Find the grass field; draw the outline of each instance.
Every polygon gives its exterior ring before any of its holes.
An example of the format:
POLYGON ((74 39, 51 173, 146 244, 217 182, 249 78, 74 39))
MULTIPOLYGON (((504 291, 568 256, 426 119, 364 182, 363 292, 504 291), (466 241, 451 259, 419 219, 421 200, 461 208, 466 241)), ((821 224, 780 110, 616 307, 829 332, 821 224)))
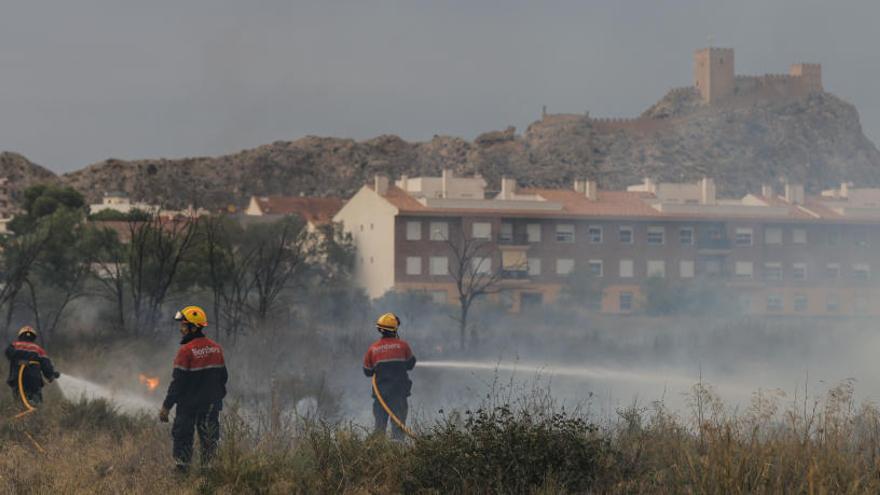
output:
MULTIPOLYGON (((689 398, 690 410, 686 415, 669 413, 661 404, 625 408, 614 419, 596 422, 581 413, 557 409, 548 395, 519 398, 473 411, 448 412, 435 424, 415 426, 421 438, 403 444, 372 436, 356 425, 294 419, 243 422, 232 404, 224 413, 223 444, 215 461, 181 477, 172 472, 169 428, 151 417, 122 415, 104 401, 66 402, 56 393, 49 393, 45 407, 22 419, 4 421, 1 430, 0 492, 22 494, 41 493, 495 493, 880 493, 880 410, 872 404, 854 404, 852 383, 845 381, 817 399, 789 398, 778 392, 757 392, 750 407, 735 413, 724 406, 706 385, 696 384, 689 398)), ((3 394, 2 413, 7 419, 19 410, 9 394, 3 394)))

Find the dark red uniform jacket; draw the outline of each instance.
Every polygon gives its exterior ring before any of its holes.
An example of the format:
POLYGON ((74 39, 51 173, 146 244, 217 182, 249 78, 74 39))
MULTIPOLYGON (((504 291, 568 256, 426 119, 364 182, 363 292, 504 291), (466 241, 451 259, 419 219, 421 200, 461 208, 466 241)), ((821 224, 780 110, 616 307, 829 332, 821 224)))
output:
POLYGON ((411 350, 409 344, 400 338, 392 337, 384 337, 371 344, 364 357, 363 370, 366 376, 376 375, 378 388, 383 396, 396 396, 401 395, 410 396, 411 383, 407 371, 413 369, 416 363, 416 359, 411 350))
POLYGON ((188 412, 206 409, 212 405, 219 405, 226 394, 226 385, 228 378, 223 352, 220 345, 209 339, 200 332, 185 335, 174 361, 174 368, 172 378, 163 406, 169 410, 176 404, 179 412, 188 412))
POLYGON ((10 368, 7 383, 12 387, 17 387, 19 366, 22 362, 27 365, 23 377, 23 384, 26 392, 35 392, 40 390, 44 384, 43 376, 48 379, 52 378, 55 372, 52 363, 44 349, 36 343, 22 340, 13 341, 7 348, 5 354, 10 363, 10 368))

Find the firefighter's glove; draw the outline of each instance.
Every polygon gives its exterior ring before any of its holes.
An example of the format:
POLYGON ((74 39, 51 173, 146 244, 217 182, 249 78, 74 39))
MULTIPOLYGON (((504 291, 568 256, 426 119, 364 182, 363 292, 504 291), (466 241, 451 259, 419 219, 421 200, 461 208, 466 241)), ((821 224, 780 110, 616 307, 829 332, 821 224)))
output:
POLYGON ((59 373, 61 372, 55 371, 53 375, 53 379, 57 379, 60 378, 61 374, 59 373))
POLYGON ((169 413, 170 411, 164 407, 162 407, 159 412, 159 418, 160 422, 166 423, 169 422, 169 413))

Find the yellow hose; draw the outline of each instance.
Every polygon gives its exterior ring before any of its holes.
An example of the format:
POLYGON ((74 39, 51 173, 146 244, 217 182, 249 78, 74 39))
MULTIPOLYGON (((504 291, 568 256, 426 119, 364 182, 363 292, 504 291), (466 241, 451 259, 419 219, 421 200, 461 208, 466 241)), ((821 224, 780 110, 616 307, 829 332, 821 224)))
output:
POLYGON ((28 364, 39 364, 39 362, 33 361, 27 363, 21 363, 18 374, 18 385, 19 393, 21 400, 23 404, 26 408, 26 410, 16 415, 13 419, 17 419, 37 410, 33 407, 28 400, 24 390, 23 383, 23 374, 25 369, 28 364))
MULTIPOLYGON (((26 410, 14 416, 13 419, 18 419, 28 414, 35 412, 36 410, 27 399, 23 385, 23 376, 25 368, 29 364, 40 364, 36 361, 32 361, 28 363, 21 363, 18 374, 18 382, 19 394, 22 402, 26 409, 26 410)), ((23 431, 23 432, 41 454, 46 454, 46 451, 42 447, 27 431, 23 431)))
POLYGON ((377 385, 376 374, 373 374, 372 379, 372 387, 375 395, 382 407, 392 420, 406 435, 413 439, 416 439, 416 435, 409 429, 406 426, 393 412, 387 405, 382 396, 377 385))

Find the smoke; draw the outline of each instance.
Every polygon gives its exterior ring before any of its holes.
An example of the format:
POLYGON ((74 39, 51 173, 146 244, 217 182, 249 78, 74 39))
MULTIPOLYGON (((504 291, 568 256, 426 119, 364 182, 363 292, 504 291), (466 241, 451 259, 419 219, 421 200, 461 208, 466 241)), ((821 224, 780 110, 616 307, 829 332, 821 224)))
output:
MULTIPOLYGON (((714 315, 648 316, 604 316, 574 307, 544 306, 513 315, 486 301, 475 306, 467 350, 458 349, 458 324, 450 317, 452 308, 424 301, 397 297, 378 300, 372 306, 344 305, 306 299, 297 301, 296 317, 241 337, 236 342, 206 331, 224 345, 230 377, 227 403, 237 406, 244 416, 255 418, 276 414, 354 422, 366 426, 372 423, 371 383, 361 372, 361 361, 368 344, 378 337, 373 324, 375 316, 391 309, 402 315, 401 337, 409 342, 419 360, 411 375, 410 416, 423 423, 438 419, 442 411, 474 409, 499 400, 540 392, 567 408, 581 408, 603 417, 614 417, 616 411, 635 402, 645 405, 661 400, 671 412, 688 412, 688 395, 696 383, 708 384, 731 408, 744 408, 759 390, 782 391, 791 399, 818 395, 844 380, 855 378, 858 400, 879 400, 880 367, 873 351, 880 343, 869 318, 748 317, 732 306, 714 315), (319 316, 308 311, 323 307, 319 316)), ((63 375, 59 383, 67 399, 85 397, 110 399, 124 411, 155 411, 163 397, 171 377, 171 363, 179 342, 176 331, 170 323, 168 333, 148 339, 104 341, 87 350, 52 347, 63 375), (161 384, 152 394, 138 380, 138 374, 158 377, 161 384)), ((82 313, 87 322, 94 318, 94 308, 82 313)))

